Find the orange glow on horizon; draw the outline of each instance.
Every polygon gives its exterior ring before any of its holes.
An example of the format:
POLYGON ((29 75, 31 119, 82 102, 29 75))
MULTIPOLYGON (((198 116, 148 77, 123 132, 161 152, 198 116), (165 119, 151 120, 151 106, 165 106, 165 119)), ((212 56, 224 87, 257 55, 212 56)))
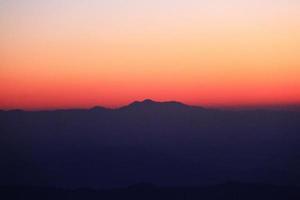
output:
POLYGON ((31 5, 5 2, 0 9, 0 26, 7 28, 0 33, 0 109, 13 109, 17 108, 28 109, 90 107, 97 105, 116 107, 138 100, 149 98, 160 101, 175 100, 189 104, 218 107, 229 106, 247 106, 300 104, 300 28, 299 3, 260 3, 254 1, 253 6, 232 3, 235 7, 225 9, 223 4, 203 5, 193 1, 189 1, 192 5, 176 0, 173 6, 161 5, 157 2, 149 3, 142 1, 136 5, 128 1, 128 5, 108 4, 98 5, 97 0, 91 5, 79 2, 73 3, 49 3, 44 2, 31 5), (103 7, 111 11, 102 13, 95 9, 103 7))

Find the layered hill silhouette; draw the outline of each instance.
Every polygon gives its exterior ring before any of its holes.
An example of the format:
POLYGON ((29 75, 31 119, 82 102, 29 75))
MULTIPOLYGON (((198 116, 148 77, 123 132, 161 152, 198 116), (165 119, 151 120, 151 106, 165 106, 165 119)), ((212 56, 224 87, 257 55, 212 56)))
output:
POLYGON ((300 112, 259 110, 245 111, 226 111, 186 105, 179 102, 156 102, 150 99, 139 102, 134 102, 129 105, 116 109, 109 109, 101 107, 95 107, 91 109, 80 109, 45 111, 0 111, 0 156, 1 160, 0 171, 0 185, 13 185, 69 187, 108 188, 126 186, 141 182, 149 182, 164 186, 207 185, 216 184, 230 181, 247 182, 280 185, 300 185, 300 112))

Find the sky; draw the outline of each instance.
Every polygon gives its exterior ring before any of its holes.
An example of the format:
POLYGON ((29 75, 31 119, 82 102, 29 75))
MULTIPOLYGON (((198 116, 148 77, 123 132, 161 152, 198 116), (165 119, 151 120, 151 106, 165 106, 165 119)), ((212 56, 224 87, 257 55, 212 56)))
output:
POLYGON ((13 109, 86 108, 98 105, 109 107, 117 107, 138 100, 149 98, 159 101, 174 100, 189 104, 216 107, 278 105, 300 104, 300 1, 295 0, 146 0, 36 0, 0 0, 0 109, 13 109))

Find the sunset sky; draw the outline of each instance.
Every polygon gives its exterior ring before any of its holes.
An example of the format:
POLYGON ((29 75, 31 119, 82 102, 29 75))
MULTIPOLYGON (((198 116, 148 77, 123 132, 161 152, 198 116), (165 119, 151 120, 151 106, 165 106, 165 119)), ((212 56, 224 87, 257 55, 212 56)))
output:
POLYGON ((250 106, 300 104, 300 0, 84 0, 0 0, 0 109, 13 109, 84 108, 99 105, 110 107, 117 107, 133 101, 148 98, 160 101, 175 100, 189 104, 218 107, 229 106, 250 106))

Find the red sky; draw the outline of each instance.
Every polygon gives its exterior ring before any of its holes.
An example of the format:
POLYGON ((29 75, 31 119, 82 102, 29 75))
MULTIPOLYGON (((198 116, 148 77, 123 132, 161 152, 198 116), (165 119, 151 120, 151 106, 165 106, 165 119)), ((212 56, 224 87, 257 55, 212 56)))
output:
POLYGON ((183 1, 175 0, 155 1, 102 1, 56 0, 50 1, 38 0, 0 1, 0 25, 1 29, 0 38, 0 109, 32 109, 104 106, 115 107, 137 100, 148 98, 161 101, 168 100, 175 100, 190 104, 209 106, 246 106, 300 104, 300 2, 277 0, 271 1, 246 0, 210 1, 204 2, 191 0, 183 1))

